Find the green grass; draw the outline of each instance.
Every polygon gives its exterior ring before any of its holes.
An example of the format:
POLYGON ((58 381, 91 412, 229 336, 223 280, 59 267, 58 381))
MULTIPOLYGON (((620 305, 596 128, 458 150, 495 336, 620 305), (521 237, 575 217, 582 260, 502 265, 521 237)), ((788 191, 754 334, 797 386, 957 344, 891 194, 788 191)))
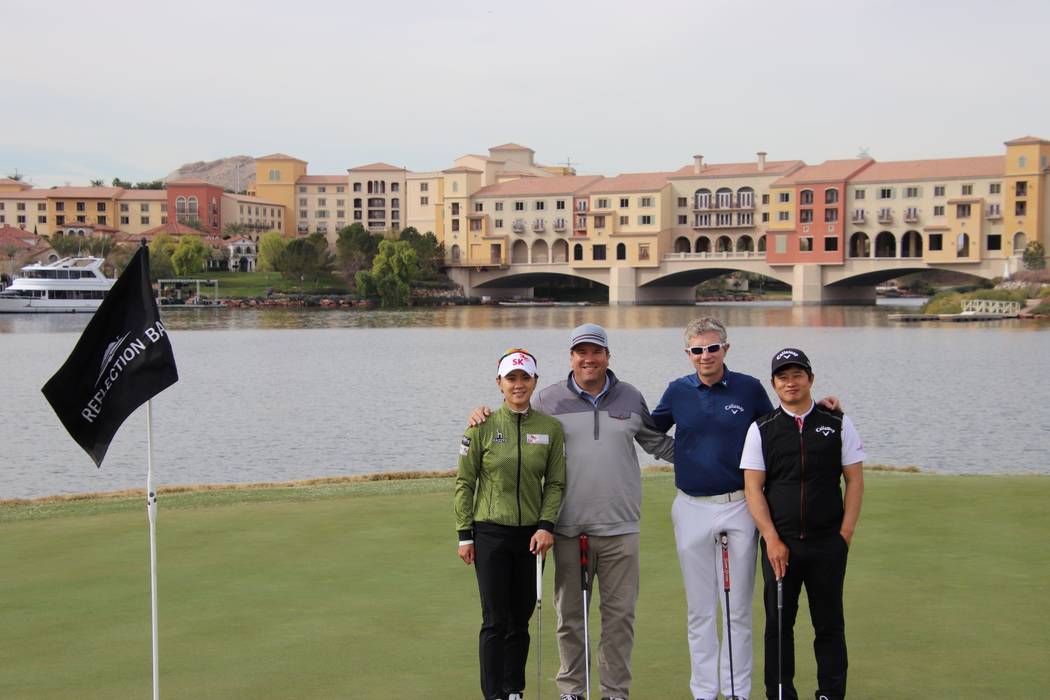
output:
MULTIPOLYGON (((162 697, 244 699, 418 697, 452 699, 477 697, 476 636, 480 618, 474 574, 455 557, 450 478, 161 494, 158 530, 161 693, 162 697)), ((971 477, 875 472, 868 473, 864 513, 852 548, 846 584, 851 698, 1046 698, 1050 633, 1046 623, 1050 482, 1047 477, 971 477)), ((148 698, 150 683, 148 536, 142 497, 0 506, 0 669, 0 698, 148 698)), ((668 473, 650 473, 644 479, 642 591, 638 607, 633 698, 688 698, 684 596, 668 517, 674 482, 668 473)), ((543 638, 544 684, 540 698, 554 697, 557 659, 551 598, 552 572, 547 572, 543 638)), ((807 611, 802 607, 796 631, 800 694, 812 698, 814 671, 807 611)), ((755 605, 756 639, 760 639, 763 612, 755 605)), ((755 647, 755 669, 761 669, 761 643, 755 647)))
MULTIPOLYGON (((265 297, 269 288, 279 293, 300 294, 300 280, 290 280, 275 272, 210 272, 190 276, 188 279, 214 279, 219 281, 219 297, 224 298, 256 298, 265 297)), ((336 275, 325 275, 315 280, 311 279, 304 280, 303 289, 306 294, 316 293, 321 290, 337 293, 348 293, 346 281, 336 275)), ((202 288, 202 295, 211 296, 211 289, 202 288)))

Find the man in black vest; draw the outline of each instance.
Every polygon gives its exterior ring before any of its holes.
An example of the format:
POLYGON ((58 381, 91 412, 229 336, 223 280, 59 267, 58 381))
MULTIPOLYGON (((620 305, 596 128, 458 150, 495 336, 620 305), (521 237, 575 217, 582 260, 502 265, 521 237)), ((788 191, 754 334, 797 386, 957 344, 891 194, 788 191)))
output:
POLYGON ((762 536, 765 620, 765 681, 767 698, 778 698, 778 684, 783 684, 784 699, 795 700, 793 627, 803 584, 806 588, 815 635, 814 645, 817 667, 817 700, 840 700, 845 697, 847 664, 842 595, 848 551, 860 513, 863 494, 863 446, 850 418, 812 402, 813 373, 808 357, 800 349, 784 348, 772 360, 772 384, 781 406, 750 425, 741 459, 748 507, 762 536), (783 579, 782 678, 778 677, 777 581, 783 579), (845 497, 839 484, 845 479, 845 497))

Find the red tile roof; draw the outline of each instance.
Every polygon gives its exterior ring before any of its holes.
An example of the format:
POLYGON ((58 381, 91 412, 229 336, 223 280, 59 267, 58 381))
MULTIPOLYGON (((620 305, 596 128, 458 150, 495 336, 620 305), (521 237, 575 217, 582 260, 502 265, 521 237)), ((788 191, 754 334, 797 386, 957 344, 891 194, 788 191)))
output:
POLYGON ((124 190, 116 199, 129 200, 165 201, 167 198, 167 190, 141 189, 132 189, 130 190, 124 190))
POLYGON ((32 188, 19 191, 0 193, 0 199, 11 200, 29 200, 46 199, 50 190, 39 188, 32 188))
POLYGON ((522 151, 535 152, 533 149, 511 142, 496 146, 490 147, 489 151, 522 151))
POLYGON ((1005 156, 984 156, 979 157, 877 162, 867 168, 850 180, 855 183, 864 183, 906 180, 924 180, 975 177, 999 177, 1005 175, 1005 156))
POLYGON ((631 192, 658 191, 668 184, 668 176, 672 173, 664 172, 654 172, 652 173, 628 173, 601 179, 585 189, 583 193, 590 194, 610 194, 631 192))
POLYGON ((199 178, 182 178, 173 180, 167 181, 167 186, 206 186, 222 188, 222 186, 199 178))
POLYGON ((1008 146, 1017 145, 1024 145, 1041 144, 1050 145, 1050 142, 1034 136, 1027 136, 1004 142, 1008 146))
POLYGON ((32 185, 21 180, 16 180, 12 178, 3 177, 5 178, 0 178, 0 186, 5 186, 16 185, 24 189, 32 188, 32 185))
POLYGON ((382 162, 376 162, 366 165, 358 166, 353 168, 349 168, 347 172, 389 171, 402 171, 406 169, 382 162))
POLYGON ((480 174, 484 171, 475 168, 471 168, 466 166, 460 166, 444 170, 441 172, 448 174, 469 173, 480 174))
POLYGON ((93 199, 102 198, 109 199, 117 197, 124 191, 123 188, 111 187, 57 187, 47 190, 47 198, 61 198, 65 199, 74 198, 93 199))
POLYGON ((299 162, 304 164, 307 162, 279 152, 265 156, 257 157, 256 156, 255 160, 290 160, 299 162))
POLYGON ((4 224, 0 229, 0 245, 12 245, 17 248, 24 249, 30 249, 37 245, 41 241, 42 237, 35 234, 30 231, 4 224))
POLYGON ((740 163, 704 164, 699 174, 695 173, 693 165, 686 165, 668 176, 673 179, 708 178, 720 178, 729 177, 779 175, 789 174, 806 165, 802 160, 788 160, 786 161, 767 161, 764 170, 759 171, 757 162, 753 161, 740 163))
POLYGON ((487 186, 474 193, 473 197, 524 196, 565 195, 570 196, 601 180, 603 176, 555 176, 553 177, 531 177, 518 179, 487 186))
POLYGON ((807 183, 830 182, 838 182, 849 180, 859 172, 876 161, 870 159, 846 159, 842 160, 828 160, 818 165, 804 167, 771 183, 771 186, 783 186, 807 183))

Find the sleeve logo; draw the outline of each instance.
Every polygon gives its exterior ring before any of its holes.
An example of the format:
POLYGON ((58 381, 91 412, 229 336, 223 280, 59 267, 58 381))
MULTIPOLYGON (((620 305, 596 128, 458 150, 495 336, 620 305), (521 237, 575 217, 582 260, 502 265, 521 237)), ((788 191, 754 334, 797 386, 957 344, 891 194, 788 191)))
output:
POLYGON ((540 444, 544 445, 549 444, 549 434, 526 434, 526 444, 540 444))

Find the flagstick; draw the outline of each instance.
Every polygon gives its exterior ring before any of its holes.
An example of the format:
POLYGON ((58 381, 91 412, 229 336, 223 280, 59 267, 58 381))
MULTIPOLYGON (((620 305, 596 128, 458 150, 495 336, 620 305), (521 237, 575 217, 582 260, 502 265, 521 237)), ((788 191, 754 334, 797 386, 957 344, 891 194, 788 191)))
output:
POLYGON ((152 678, 153 700, 159 700, 158 632, 157 582, 156 569, 156 531, 157 501, 152 482, 153 453, 151 400, 147 400, 146 406, 147 428, 148 461, 147 480, 147 505, 150 539, 151 608, 152 616, 152 678))

